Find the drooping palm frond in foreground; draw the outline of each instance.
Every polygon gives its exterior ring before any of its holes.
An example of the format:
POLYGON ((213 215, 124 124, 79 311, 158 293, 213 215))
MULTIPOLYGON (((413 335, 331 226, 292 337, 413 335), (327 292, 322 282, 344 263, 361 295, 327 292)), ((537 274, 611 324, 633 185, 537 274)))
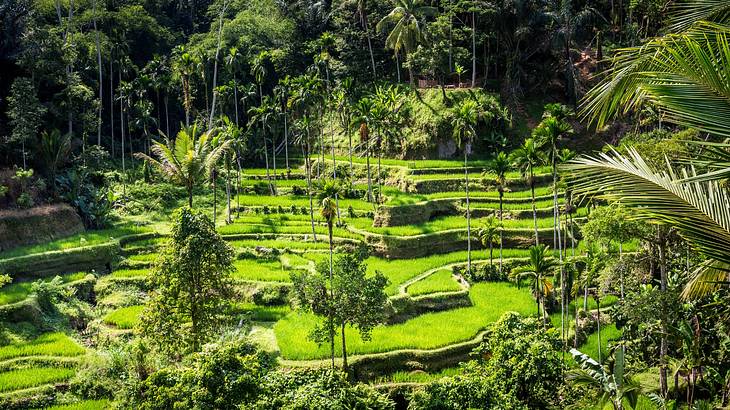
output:
POLYGON ((671 21, 670 30, 674 32, 682 31, 687 29, 696 22, 701 20, 722 23, 730 23, 730 3, 726 0, 682 0, 671 6, 672 16, 671 21))
POLYGON ((619 201, 635 209, 639 217, 657 220, 676 228, 680 235, 709 260, 707 264, 699 268, 685 290, 685 297, 699 296, 715 289, 722 276, 717 273, 724 271, 727 279, 727 269, 722 267, 730 263, 730 193, 716 181, 677 183, 694 175, 683 169, 680 176, 673 170, 658 172, 651 168, 635 149, 629 149, 627 157, 615 151, 609 154, 602 153, 595 157, 585 156, 572 161, 564 167, 571 173, 571 179, 575 192, 582 195, 597 195, 608 200, 619 201))
POLYGON ((695 24, 687 31, 654 39, 642 46, 619 50, 605 79, 587 93, 581 108, 581 115, 590 119, 600 128, 616 115, 630 112, 649 102, 661 109, 669 122, 695 128, 702 131, 730 138, 730 128, 727 121, 730 116, 730 25, 702 21, 695 24))

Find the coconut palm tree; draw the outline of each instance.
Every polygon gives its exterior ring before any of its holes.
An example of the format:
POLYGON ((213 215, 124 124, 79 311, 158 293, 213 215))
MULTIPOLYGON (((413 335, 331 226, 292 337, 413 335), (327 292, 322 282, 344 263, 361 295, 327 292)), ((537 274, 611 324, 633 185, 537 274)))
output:
POLYGON ((146 161, 157 169, 170 181, 184 186, 188 195, 188 204, 192 209, 193 203, 193 188, 212 171, 231 144, 230 140, 224 141, 219 144, 214 144, 213 140, 217 130, 211 130, 200 132, 196 123, 190 127, 183 127, 178 133, 174 141, 165 136, 165 143, 153 141, 151 151, 155 158, 142 153, 135 153, 136 157, 146 161))
MULTIPOLYGON (((396 57, 401 50, 405 51, 406 59, 424 39, 424 29, 420 20, 426 16, 434 16, 439 10, 435 7, 424 5, 423 0, 394 0, 395 6, 388 15, 384 17, 377 23, 376 28, 379 31, 385 31, 387 27, 392 26, 392 28, 386 39, 386 47, 394 50, 396 57)), ((414 83, 413 68, 409 65, 408 69, 410 81, 413 86, 414 83)))
MULTIPOLYGON (((273 120, 274 112, 275 108, 269 97, 267 96, 258 107, 252 107, 249 111, 249 127, 254 128, 252 127, 258 126, 263 144, 264 159, 265 159, 266 174, 270 192, 271 195, 276 195, 276 187, 271 175, 270 171, 267 138, 266 139, 267 131, 272 129, 271 124, 273 120)), ((271 145, 274 145, 273 140, 271 145)))
MULTIPOLYGON (((325 219, 328 228, 329 250, 329 281, 331 285, 333 281, 333 224, 338 212, 337 206, 334 197, 326 196, 322 201, 320 214, 325 219)), ((334 358, 334 329, 332 316, 331 313, 329 318, 330 324, 328 327, 329 331, 330 350, 331 352, 332 368, 334 369, 335 365, 334 358)), ((332 286, 330 286, 330 298, 334 298, 332 286)))
POLYGON ((177 56, 173 64, 175 74, 181 82, 183 94, 183 106, 185 111, 186 121, 186 127, 190 127, 190 115, 193 105, 193 99, 190 79, 195 73, 199 64, 199 60, 192 54, 186 51, 185 47, 181 46, 177 50, 177 56))
POLYGON ((453 135, 456 140, 457 145, 463 149, 464 153, 465 196, 466 202, 467 236, 467 266, 468 272, 471 272, 471 217, 469 197, 468 157, 468 154, 471 148, 471 144, 476 135, 475 129, 478 118, 478 109, 477 104, 474 100, 468 99, 462 102, 456 109, 452 121, 453 135))
MULTIPOLYGON (((726 87, 730 72, 730 66, 727 62, 730 54, 730 25, 705 21, 695 23, 687 31, 653 39, 641 46, 618 50, 606 77, 596 86, 588 92, 582 103, 581 114, 600 128, 617 115, 632 111, 649 102, 661 110, 666 121, 676 124, 695 128, 701 131, 727 138, 730 134, 727 120, 730 116, 730 88, 726 87)), ((685 13, 688 17, 694 13, 685 13)))
POLYGON ((357 0, 357 13, 358 19, 366 35, 370 57, 371 63, 371 67, 373 75, 373 79, 377 78, 376 77, 376 70, 373 51, 371 38, 369 30, 369 25, 367 11, 367 0, 357 0))
POLYGON ((493 245, 499 243, 502 233, 502 226, 501 221, 498 222, 494 216, 491 216, 486 219, 483 227, 479 229, 477 234, 483 246, 487 247, 489 250, 490 269, 493 267, 493 245))
POLYGON ((262 51, 254 58, 251 69, 252 74, 258 87, 259 95, 259 102, 263 104, 263 84, 265 81, 267 75, 266 62, 269 56, 268 52, 262 51))
POLYGON ((528 264, 514 268, 512 272, 512 276, 519 286, 523 279, 528 279, 537 303, 537 308, 538 316, 542 315, 543 320, 547 319, 547 314, 544 301, 546 296, 550 295, 553 289, 553 285, 548 277, 553 274, 559 263, 550 253, 549 247, 545 245, 535 245, 530 247, 530 256, 528 264))
MULTIPOLYGON (((504 152, 499 152, 491 162, 487 165, 487 171, 493 175, 493 181, 499 194, 499 222, 501 226, 503 223, 503 203, 505 191, 507 190, 507 180, 506 175, 511 168, 511 164, 507 154, 504 152)), ((499 267, 500 273, 502 273, 503 257, 503 230, 500 229, 499 234, 499 267)))
POLYGON ((358 124, 361 143, 365 145, 368 190, 367 194, 368 202, 373 202, 374 200, 373 196, 372 181, 370 161, 370 153, 371 145, 370 136, 371 128, 375 128, 377 121, 375 107, 375 103, 370 97, 364 97, 358 101, 354 108, 355 114, 354 124, 358 124))
POLYGON ((520 170, 522 176, 530 187, 532 204, 535 239, 535 245, 539 245, 539 237, 537 223, 537 216, 535 200, 535 187, 534 168, 546 162, 545 154, 540 149, 540 145, 532 138, 527 138, 524 142, 522 146, 514 150, 510 155, 510 159, 514 167, 520 170))
POLYGON ((238 91, 237 78, 236 74, 239 68, 240 57, 240 53, 237 47, 230 47, 228 54, 225 58, 225 62, 231 74, 233 83, 234 103, 235 116, 236 126, 240 125, 239 124, 238 95, 238 91))

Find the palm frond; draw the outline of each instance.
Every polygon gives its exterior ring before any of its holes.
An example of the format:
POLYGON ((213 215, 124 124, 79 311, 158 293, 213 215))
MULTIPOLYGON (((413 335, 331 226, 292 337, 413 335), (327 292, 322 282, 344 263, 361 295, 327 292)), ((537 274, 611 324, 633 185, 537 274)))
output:
POLYGON ((674 32, 682 31, 687 29, 693 24, 702 20, 722 23, 726 23, 730 21, 730 3, 726 0, 684 0, 675 3, 672 7, 671 12, 672 12, 670 30, 674 32))
POLYGON ((606 78, 588 92, 582 103, 581 115, 601 128, 614 116, 632 111, 648 101, 660 108, 668 121, 680 125, 696 128, 705 132, 730 137, 730 128, 727 121, 730 115, 730 26, 706 22, 699 22, 686 32, 653 39, 643 46, 623 49, 618 51, 606 78))
POLYGON ((730 261, 730 194, 715 181, 686 183, 682 184, 678 181, 691 175, 683 169, 681 178, 672 170, 656 173, 634 149, 630 149, 627 157, 614 151, 610 154, 602 153, 597 157, 582 157, 570 162, 565 168, 571 173, 572 182, 575 192, 581 195, 596 195, 622 203, 635 209, 638 217, 657 220, 675 227, 681 235, 706 257, 723 261, 730 261))

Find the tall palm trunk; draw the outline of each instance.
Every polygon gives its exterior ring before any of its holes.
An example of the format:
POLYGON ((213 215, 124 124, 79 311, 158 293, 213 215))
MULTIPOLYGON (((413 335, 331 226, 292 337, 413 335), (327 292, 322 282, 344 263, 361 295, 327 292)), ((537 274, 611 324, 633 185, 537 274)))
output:
POLYGON ((366 162, 367 172, 368 194, 368 201, 372 203, 375 200, 373 199, 372 184, 371 170, 370 161, 370 144, 369 140, 366 140, 366 162))
MULTIPOLYGON (((123 198, 126 195, 126 175, 125 152, 125 135, 124 122, 125 124, 124 115, 124 95, 120 91, 120 120, 121 142, 121 149, 122 171, 123 198)), ((122 71, 120 68, 119 73, 119 84, 121 84, 122 77, 122 71)))
POLYGON ((354 177, 353 169, 353 165, 352 134, 350 128, 350 120, 349 113, 347 118, 346 125, 346 129, 345 131, 348 135, 348 142, 350 169, 350 177, 354 177))
MULTIPOLYGON (((327 219, 329 243, 329 280, 330 300, 334 301, 333 278, 333 222, 331 216, 327 219)), ((329 335, 330 343, 331 361, 332 369, 335 369, 335 361, 334 320, 332 308, 332 303, 330 303, 328 312, 329 318, 329 335)), ((344 344, 344 337, 343 342, 344 344)))
POLYGON ((233 76, 234 96, 234 101, 235 119, 236 125, 238 128, 239 124, 239 112, 238 107, 237 86, 237 82, 235 73, 234 69, 232 75, 233 76))
POLYGON ((472 11, 471 15, 472 25, 472 77, 471 86, 473 89, 476 85, 476 28, 475 24, 476 16, 475 11, 472 11))
MULTIPOLYGON (((467 272, 470 273, 472 272, 471 259, 471 232, 470 219, 471 217, 470 212, 469 189, 468 164, 468 148, 465 143, 464 154, 464 165, 465 179, 466 207, 467 229, 467 272)), ((491 242, 490 244, 490 264, 491 262, 491 242)))
POLYGON ((241 174, 242 171, 240 153, 237 147, 236 149, 236 153, 237 173, 236 196, 237 208, 236 206, 237 213, 237 217, 240 217, 240 191, 242 187, 241 174))
POLYGON ((499 261, 500 259, 499 266, 499 271, 501 276, 503 269, 503 231, 502 227, 503 221, 503 200, 504 192, 503 187, 500 186, 499 193, 499 210, 500 214, 499 216, 500 224, 500 228, 499 261))
MULTIPOLYGON (((661 317, 661 332, 659 359, 660 367, 660 391, 662 396, 666 398, 667 390, 667 362, 668 344, 666 336, 668 332, 667 323, 666 312, 662 312, 661 317)), ((657 226, 657 233, 659 260, 660 280, 660 290, 665 293, 667 290, 667 273, 665 248, 666 244, 666 237, 662 231, 660 226, 657 226)))
POLYGON ((289 161, 288 148, 288 128, 286 111, 284 111, 284 139, 285 159, 285 163, 287 171, 287 173, 290 169, 289 161))
POLYGON ((343 366, 342 370, 346 373, 348 368, 347 357, 346 341, 345 332, 345 328, 346 326, 344 322, 341 325, 342 352, 343 356, 343 366))
POLYGON ((110 114, 111 148, 111 157, 113 160, 115 153, 114 126, 114 108, 113 75, 113 58, 110 58, 109 65, 110 70, 109 73, 110 97, 109 102, 110 100, 110 114))
POLYGON ((269 165, 268 150, 268 146, 266 142, 265 131, 266 124, 264 121, 264 126, 262 130, 262 137, 264 145, 265 163, 266 171, 266 175, 271 196, 275 195, 275 191, 272 182, 269 165))
POLYGON ((95 38, 97 57, 99 84, 98 90, 99 98, 98 116, 97 125, 97 145, 101 147, 101 135, 102 119, 103 99, 103 95, 102 88, 103 90, 102 65, 99 32, 97 28, 96 1, 92 1, 93 15, 93 25, 95 32, 95 38))
MULTIPOLYGON (((336 182, 337 178, 337 164, 335 152, 335 144, 334 133, 330 129, 332 149, 331 147, 332 154, 333 168, 333 178, 336 182)), ((337 215, 338 223, 341 223, 339 205, 339 196, 337 192, 335 194, 335 198, 337 210, 337 215)))
POLYGON ((381 203, 382 183, 382 172, 381 168, 382 148, 382 140, 379 134, 377 139, 376 137, 376 142, 378 146, 377 171, 377 175, 378 189, 376 197, 376 201, 378 205, 381 203))
POLYGON ((231 225, 232 221, 231 214, 232 216, 231 207, 231 192, 230 175, 231 171, 230 162, 230 157, 227 153, 226 162, 226 190, 227 210, 227 214, 226 223, 231 225))
POLYGON ((532 205, 533 217, 535 237, 535 246, 539 245, 539 238, 537 220, 536 206, 535 197, 535 185, 533 172, 530 166, 529 174, 530 180, 529 185, 530 183, 531 195, 532 205))
POLYGON ((214 227, 216 226, 217 214, 217 170, 214 168, 212 171, 212 181, 214 198, 213 203, 213 217, 212 219, 214 227))
POLYGON ((218 62, 221 45, 223 18, 228 5, 227 1, 224 1, 219 17, 219 23, 217 44, 215 57, 214 64, 214 69, 212 87, 213 94, 212 97, 212 101, 210 109, 209 124, 209 128, 212 128, 215 112, 215 108, 217 96, 217 80, 218 62))
POLYGON ((310 220, 313 237, 315 242, 317 241, 317 238, 314 221, 313 204, 312 194, 311 171, 311 165, 309 139, 309 129, 307 126, 307 135, 308 137, 306 142, 302 144, 305 152, 305 171, 307 183, 307 190, 309 202, 309 206, 310 220))

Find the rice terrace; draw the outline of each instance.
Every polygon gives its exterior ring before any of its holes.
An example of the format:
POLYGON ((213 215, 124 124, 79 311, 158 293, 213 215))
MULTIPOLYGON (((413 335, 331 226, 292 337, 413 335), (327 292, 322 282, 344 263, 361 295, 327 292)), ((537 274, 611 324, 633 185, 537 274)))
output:
POLYGON ((0 11, 0 409, 615 409, 730 409, 730 211, 730 3, 724 0, 639 0, 628 2, 553 0, 190 0, 3 0, 0 11))

